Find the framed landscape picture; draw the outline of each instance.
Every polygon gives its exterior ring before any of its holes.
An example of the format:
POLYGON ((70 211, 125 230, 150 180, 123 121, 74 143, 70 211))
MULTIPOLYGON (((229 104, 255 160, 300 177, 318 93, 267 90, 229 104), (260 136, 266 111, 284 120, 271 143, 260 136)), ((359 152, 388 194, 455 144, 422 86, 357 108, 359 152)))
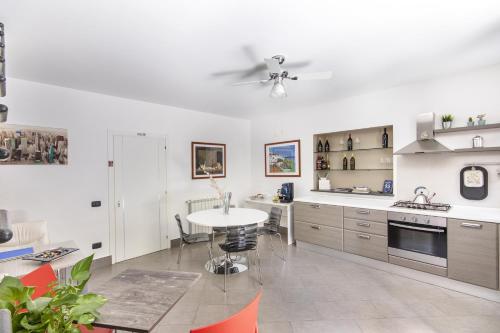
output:
POLYGON ((192 142, 191 149, 192 147, 192 179, 204 179, 209 178, 209 174, 214 178, 221 178, 226 177, 226 145, 217 143, 192 142))
POLYGON ((265 144, 265 177, 301 177, 300 152, 300 140, 294 140, 290 141, 280 142, 265 144))

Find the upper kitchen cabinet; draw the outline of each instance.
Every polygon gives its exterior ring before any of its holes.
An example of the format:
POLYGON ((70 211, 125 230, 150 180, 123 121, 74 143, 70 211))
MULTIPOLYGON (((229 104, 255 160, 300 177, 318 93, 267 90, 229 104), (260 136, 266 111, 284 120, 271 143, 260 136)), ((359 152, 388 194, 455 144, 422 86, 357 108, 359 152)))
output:
POLYGON ((494 289, 498 288, 498 238, 497 224, 473 221, 454 219, 448 219, 448 277, 454 279, 494 289))
POLYGON ((382 195, 392 195, 392 184, 389 192, 383 193, 384 181, 393 181, 393 129, 392 125, 378 127, 337 132, 315 134, 313 139, 314 163, 314 191, 382 195))

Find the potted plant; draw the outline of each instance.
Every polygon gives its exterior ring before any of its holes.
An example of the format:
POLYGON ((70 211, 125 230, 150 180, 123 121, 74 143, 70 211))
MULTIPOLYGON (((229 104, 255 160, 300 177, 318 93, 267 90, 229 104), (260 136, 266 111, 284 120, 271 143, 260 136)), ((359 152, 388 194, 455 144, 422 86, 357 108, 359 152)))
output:
POLYGON ((446 114, 442 116, 442 128, 444 129, 448 129, 452 127, 452 123, 454 118, 451 114, 446 114))
POLYGON ((486 124, 486 120, 483 118, 487 115, 485 114, 479 114, 481 115, 477 115, 477 120, 478 118, 477 122, 479 126, 487 125, 486 124))
POLYGON ((77 263, 72 269, 70 283, 55 283, 52 287, 52 291, 33 300, 34 287, 25 287, 18 278, 9 276, 4 277, 0 284, 0 308, 9 310, 11 315, 13 333, 80 333, 78 325, 82 325, 91 330, 92 324, 99 316, 98 310, 107 300, 102 296, 90 293, 83 294, 83 290, 90 277, 90 270, 93 254, 77 263))
POLYGON ((473 127, 474 125, 474 121, 472 117, 469 117, 468 119, 467 126, 469 127, 473 127))

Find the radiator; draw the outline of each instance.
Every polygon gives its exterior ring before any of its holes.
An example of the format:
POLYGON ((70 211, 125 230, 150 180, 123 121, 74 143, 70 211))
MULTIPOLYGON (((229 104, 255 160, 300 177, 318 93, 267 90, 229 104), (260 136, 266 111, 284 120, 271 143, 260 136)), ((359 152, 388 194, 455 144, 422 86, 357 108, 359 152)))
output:
MULTIPOLYGON (((190 200, 186 201, 188 208, 188 214, 198 211, 212 209, 218 206, 221 207, 222 205, 222 200, 218 198, 212 198, 206 198, 202 199, 190 200)), ((189 232, 194 233, 203 232, 210 233, 212 232, 210 227, 205 227, 189 223, 189 232)))

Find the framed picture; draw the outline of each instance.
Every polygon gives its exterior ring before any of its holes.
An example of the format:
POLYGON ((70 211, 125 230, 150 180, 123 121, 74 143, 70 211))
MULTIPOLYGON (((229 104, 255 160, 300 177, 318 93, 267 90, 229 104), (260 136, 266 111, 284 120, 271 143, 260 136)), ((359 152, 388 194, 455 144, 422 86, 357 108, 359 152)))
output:
POLYGON ((66 129, 49 128, 20 125, 0 125, 0 165, 68 165, 68 134, 66 129))
POLYGON ((213 178, 221 178, 226 177, 226 145, 217 143, 192 142, 191 149, 192 147, 192 179, 208 179, 210 174, 213 178))
POLYGON ((265 177, 301 177, 301 171, 300 146, 300 140, 291 140, 293 141, 288 141, 265 144, 265 177))

